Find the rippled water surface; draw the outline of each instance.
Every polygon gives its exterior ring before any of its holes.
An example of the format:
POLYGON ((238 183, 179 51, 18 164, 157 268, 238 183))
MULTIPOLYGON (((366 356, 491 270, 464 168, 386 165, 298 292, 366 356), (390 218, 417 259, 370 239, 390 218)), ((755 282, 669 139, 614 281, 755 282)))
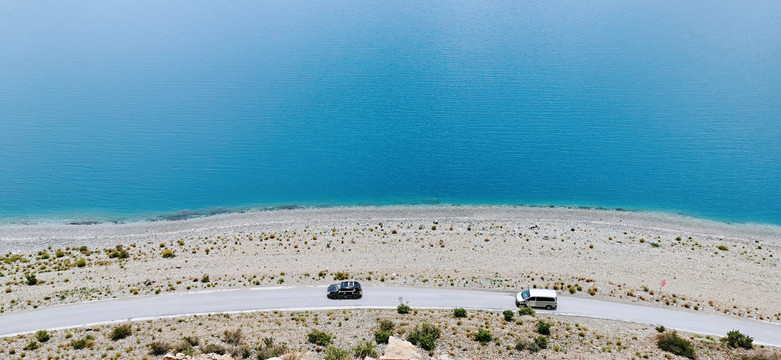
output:
POLYGON ((644 3, 606 0, 549 2, 515 1, 480 2, 466 1, 421 2, 189 1, 9 1, 0 2, 0 217, 134 216, 197 209, 288 204, 375 204, 426 203, 555 204, 671 211, 721 220, 781 224, 781 20, 781 2, 664 1, 644 3))

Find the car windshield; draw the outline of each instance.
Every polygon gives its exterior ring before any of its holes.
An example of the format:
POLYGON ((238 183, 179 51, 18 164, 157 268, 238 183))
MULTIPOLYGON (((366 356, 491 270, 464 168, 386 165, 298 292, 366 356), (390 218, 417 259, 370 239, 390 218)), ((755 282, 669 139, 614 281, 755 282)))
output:
POLYGON ((521 294, 521 295, 524 300, 529 298, 530 296, 529 290, 524 290, 521 294))

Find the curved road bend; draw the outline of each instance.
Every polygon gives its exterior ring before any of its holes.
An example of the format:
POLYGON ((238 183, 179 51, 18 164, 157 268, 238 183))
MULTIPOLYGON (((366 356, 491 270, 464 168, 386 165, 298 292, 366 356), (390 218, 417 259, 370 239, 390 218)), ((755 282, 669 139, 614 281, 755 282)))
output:
MULTIPOLYGON (((274 310, 311 310, 341 308, 396 308, 400 298, 414 308, 452 308, 461 307, 469 309, 492 310, 514 309, 514 293, 488 291, 399 287, 364 287, 364 297, 359 300, 328 300, 325 295, 325 287, 281 288, 255 288, 234 290, 193 292, 81 303, 0 315, 0 337, 31 332, 41 329, 56 329, 89 326, 106 323, 196 314, 274 310)), ((721 336, 734 329, 753 337, 757 344, 781 346, 781 325, 708 313, 676 310, 578 297, 560 296, 558 311, 537 310, 541 313, 582 316, 658 325, 689 332, 721 336)))

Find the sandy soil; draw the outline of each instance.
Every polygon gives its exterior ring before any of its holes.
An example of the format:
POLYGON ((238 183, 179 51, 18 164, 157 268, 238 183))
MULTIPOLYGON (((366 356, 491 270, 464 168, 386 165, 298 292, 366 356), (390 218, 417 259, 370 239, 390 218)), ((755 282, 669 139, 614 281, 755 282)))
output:
MULTIPOLYGON (((359 343, 368 341, 378 354, 383 354, 387 345, 375 343, 375 332, 380 330, 379 322, 386 319, 393 323, 393 336, 405 339, 419 324, 428 323, 440 328, 440 336, 431 352, 418 348, 420 356, 437 360, 460 359, 681 359, 659 349, 656 342, 659 332, 651 326, 610 321, 559 316, 521 316, 516 313, 508 322, 501 313, 480 311, 467 313, 466 317, 456 318, 453 311, 419 310, 402 315, 393 310, 346 310, 340 311, 272 312, 195 316, 130 323, 128 337, 112 340, 113 330, 123 324, 47 332, 51 339, 41 343, 33 333, 0 340, 0 358, 49 359, 159 359, 163 356, 150 354, 152 343, 171 353, 178 352, 199 354, 209 350, 229 353, 239 360, 245 353, 255 360, 257 348, 265 338, 271 338, 276 347, 283 344, 287 352, 316 352, 318 358, 324 358, 326 348, 308 342, 308 334, 316 329, 333 336, 328 346, 349 351, 352 358, 359 343), (481 329, 490 333, 491 340, 484 343, 477 342, 474 335, 481 329), (530 350, 529 345, 542 336, 547 340, 547 348, 530 350), (540 321, 550 324, 550 335, 544 336, 539 333, 538 325, 540 321), (80 340, 85 340, 83 349, 73 347, 80 340), (526 344, 526 348, 518 349, 518 342, 526 344), (189 347, 184 337, 189 337, 189 347)), ((698 359, 739 359, 743 356, 755 356, 747 359, 781 360, 781 351, 773 348, 730 349, 714 337, 680 333, 681 337, 691 341, 698 359)))
POLYGON ((365 281, 396 285, 516 290, 529 286, 553 288, 580 296, 608 297, 629 302, 643 302, 653 306, 686 307, 692 311, 717 312, 781 323, 781 282, 779 260, 781 245, 781 227, 725 224, 668 215, 586 209, 510 207, 415 206, 277 210, 229 214, 183 220, 113 224, 71 225, 49 223, 0 225, 0 313, 105 298, 152 295, 160 292, 275 285, 326 285, 340 275, 365 281))

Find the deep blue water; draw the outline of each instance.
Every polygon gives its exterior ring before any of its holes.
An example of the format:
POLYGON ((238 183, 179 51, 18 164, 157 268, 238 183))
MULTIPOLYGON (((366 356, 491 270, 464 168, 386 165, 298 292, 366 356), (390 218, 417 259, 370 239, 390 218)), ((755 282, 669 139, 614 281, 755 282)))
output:
POLYGON ((289 204, 321 205, 422 203, 575 205, 677 212, 725 221, 781 223, 781 2, 773 0, 738 2, 716 1, 444 1, 440 2, 292 1, 4 1, 0 2, 0 218, 142 216, 182 210, 289 204))

